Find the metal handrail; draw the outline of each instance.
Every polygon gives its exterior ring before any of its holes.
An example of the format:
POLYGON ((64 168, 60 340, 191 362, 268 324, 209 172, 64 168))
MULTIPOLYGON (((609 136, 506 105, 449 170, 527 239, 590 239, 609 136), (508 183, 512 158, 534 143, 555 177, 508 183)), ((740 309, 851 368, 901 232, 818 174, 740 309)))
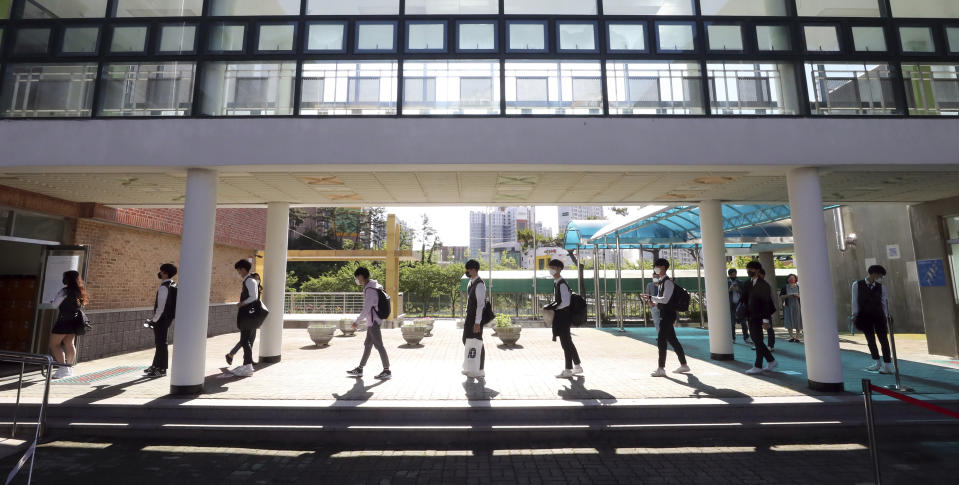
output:
POLYGON ((72 365, 55 362, 51 355, 25 353, 9 351, 0 351, 0 361, 17 363, 21 364, 14 415, 11 430, 11 438, 16 437, 16 432, 24 373, 27 365, 45 367, 46 371, 43 397, 41 401, 34 438, 27 450, 8 475, 5 484, 10 484, 29 458, 30 464, 27 484, 31 484, 36 447, 43 432, 44 427, 51 380, 54 367, 68 367, 72 365))

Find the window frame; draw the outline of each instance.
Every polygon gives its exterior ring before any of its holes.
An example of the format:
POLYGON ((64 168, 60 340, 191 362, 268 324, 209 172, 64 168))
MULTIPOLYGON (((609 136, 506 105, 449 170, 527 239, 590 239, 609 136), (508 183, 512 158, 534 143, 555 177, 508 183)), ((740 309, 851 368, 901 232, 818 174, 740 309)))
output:
POLYGON ((822 23, 818 22, 812 22, 810 23, 804 23, 800 24, 800 35, 802 42, 802 54, 809 56, 842 56, 845 52, 848 43, 844 41, 843 35, 844 31, 841 24, 837 22, 822 23), (807 41, 806 30, 807 27, 832 27, 835 31, 838 48, 834 51, 818 50, 811 50, 807 41))
POLYGON ((303 52, 307 54, 344 54, 347 52, 350 35, 350 22, 343 20, 309 20, 304 23, 304 34, 301 39, 303 52), (309 45, 310 39, 310 28, 315 25, 340 25, 343 29, 341 41, 343 46, 339 49, 310 49, 309 45))
POLYGON ((398 49, 399 35, 399 26, 400 24, 398 20, 364 20, 353 21, 353 48, 352 52, 356 54, 395 54, 401 51, 398 49), (393 27, 392 44, 392 49, 359 49, 361 29, 363 25, 390 25, 393 27))
POLYGON ((422 19, 406 20, 404 23, 404 53, 427 54, 443 54, 449 52, 449 39, 450 35, 449 25, 449 21, 443 18, 439 18, 435 20, 422 19), (430 49, 412 48, 410 45, 410 27, 416 25, 435 25, 437 24, 442 25, 442 48, 436 49, 430 49))
POLYGON ((201 33, 200 23, 196 22, 189 22, 163 21, 156 24, 157 27, 154 30, 154 44, 152 53, 161 56, 174 56, 195 55, 198 51, 198 45, 200 41, 201 33), (163 32, 166 27, 191 27, 195 28, 194 32, 192 50, 166 51, 161 50, 163 32))
POLYGON ((650 30, 648 21, 609 20, 604 22, 605 28, 605 44, 606 52, 612 54, 649 54, 651 51, 650 30), (644 49, 640 50, 620 49, 614 49, 611 44, 611 37, 609 29, 610 25, 639 25, 643 27, 644 49))
POLYGON ((725 54, 745 54, 749 51, 751 46, 746 35, 746 26, 743 22, 715 21, 705 21, 703 24, 703 32, 705 35, 704 48, 707 52, 725 54), (741 45, 741 49, 713 49, 710 44, 711 40, 708 28, 712 26, 734 26, 739 28, 739 33, 741 45))
POLYGON ((655 31, 655 52, 658 54, 682 55, 687 54, 701 54, 704 50, 701 40, 697 22, 693 21, 665 20, 663 21, 654 21, 655 31), (691 26, 693 49, 689 50, 663 49, 661 46, 661 42, 660 26, 691 26))
POLYGON ((501 49, 500 40, 500 33, 501 29, 499 20, 495 19, 484 20, 482 19, 470 19, 466 20, 455 20, 455 49, 452 50, 458 54, 499 54, 501 49), (460 47, 461 26, 470 24, 489 25, 493 25, 493 49, 464 49, 460 47))
POLYGON ((506 21, 505 36, 505 40, 506 44, 504 49, 506 53, 533 54, 546 54, 551 52, 550 46, 551 40, 549 25, 549 20, 511 19, 506 21), (510 47, 511 35, 511 26, 514 25, 543 25, 544 49, 513 49, 510 47))
POLYGON ((556 52, 562 54, 600 53, 600 45, 599 22, 591 20, 557 20, 555 23, 555 32, 556 52), (591 25, 593 28, 593 35, 594 49, 563 49, 562 44, 561 27, 564 25, 591 25))
POLYGON ((250 23, 243 21, 217 20, 206 25, 204 37, 205 39, 203 52, 220 56, 231 56, 244 55, 248 53, 252 41, 250 33, 250 23), (240 50, 230 51, 232 50, 215 50, 211 48, 210 41, 212 38, 213 28, 218 26, 231 27, 244 27, 243 44, 240 50))
MULTIPOLYGON (((298 42, 299 26, 300 22, 291 20, 286 22, 280 21, 267 21, 255 23, 255 39, 251 39, 252 42, 250 46, 254 54, 261 55, 273 55, 294 54, 298 49, 298 42), (261 36, 261 29, 266 26, 292 26, 293 28, 290 50, 261 50, 259 45, 261 36)), ((248 36, 245 36, 245 43, 248 36)))

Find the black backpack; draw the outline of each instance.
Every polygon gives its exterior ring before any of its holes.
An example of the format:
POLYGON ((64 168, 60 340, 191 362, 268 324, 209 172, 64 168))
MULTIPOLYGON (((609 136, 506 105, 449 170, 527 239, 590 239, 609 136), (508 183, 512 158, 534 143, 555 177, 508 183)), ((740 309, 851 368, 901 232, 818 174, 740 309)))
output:
POLYGON ((690 307, 691 296, 689 292, 674 282, 674 287, 672 295, 667 306, 678 312, 688 312, 690 307))
POLYGON ((176 312, 177 300, 177 287, 176 283, 171 282, 171 283, 168 287, 168 297, 167 295, 168 300, 173 300, 170 304, 170 308, 173 315, 175 316, 176 312))
POLYGON ((584 297, 572 291, 567 282, 567 287, 570 291, 570 302, 569 309, 571 317, 571 326, 578 327, 585 325, 587 313, 587 303, 584 297))
POLYGON ((375 312, 377 316, 381 319, 385 319, 389 317, 391 313, 391 300, 388 294, 381 288, 376 288, 378 295, 378 303, 377 308, 375 312))

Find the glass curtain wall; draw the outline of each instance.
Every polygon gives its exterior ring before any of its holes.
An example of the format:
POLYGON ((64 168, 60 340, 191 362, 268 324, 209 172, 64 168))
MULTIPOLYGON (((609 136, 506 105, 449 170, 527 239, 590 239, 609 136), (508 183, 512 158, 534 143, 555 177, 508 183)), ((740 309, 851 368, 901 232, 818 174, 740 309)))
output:
POLYGON ((959 116, 959 65, 953 64, 903 64, 902 70, 907 102, 910 114, 919 115, 926 115, 959 116))
POLYGON ((303 63, 303 77, 301 83, 300 115, 394 115, 397 111, 398 63, 394 61, 341 61, 311 61, 303 63))
POLYGON ((607 88, 609 100, 609 114, 614 115, 696 115, 704 113, 702 90, 702 76, 699 64, 695 62, 674 61, 670 62, 656 61, 608 61, 606 65, 607 75, 607 88))
POLYGON ((405 61, 403 68, 403 114, 408 115, 454 115, 459 114, 482 115, 491 115, 500 114, 500 65, 498 60, 467 61, 405 61))
POLYGON ((109 64, 104 67, 101 99, 98 113, 103 116, 187 116, 191 114, 195 73, 195 62, 169 62, 167 63, 133 63, 109 64))
POLYGON ((791 64, 761 63, 757 62, 707 63, 712 114, 731 115, 793 115, 799 113, 799 101, 796 80, 795 70, 791 64))
POLYGON ((98 68, 96 63, 66 63, 62 64, 11 64, 6 67, 0 104, 3 108, 3 116, 8 117, 33 118, 44 117, 89 117, 92 111, 94 87, 98 68))
POLYGON ((217 116, 258 116, 293 115, 293 94, 296 62, 270 62, 242 61, 240 62, 209 62, 203 67, 202 100, 202 114, 217 116))
POLYGON ((602 115, 602 103, 601 67, 599 61, 581 61, 537 60, 535 61, 509 61, 505 63, 505 86, 506 114, 545 115, 602 115))
POLYGON ((895 101, 894 91, 889 64, 806 63, 805 67, 811 115, 883 115, 894 114, 898 112, 895 101))

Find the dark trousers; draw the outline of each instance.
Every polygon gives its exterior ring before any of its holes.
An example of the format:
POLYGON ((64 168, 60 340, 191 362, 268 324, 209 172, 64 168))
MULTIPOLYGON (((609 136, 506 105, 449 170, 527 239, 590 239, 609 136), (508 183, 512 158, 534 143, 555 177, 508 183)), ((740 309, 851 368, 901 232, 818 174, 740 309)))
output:
POLYGON ((678 315, 674 312, 661 309, 662 318, 658 332, 657 340, 659 355, 658 365, 660 369, 665 367, 667 351, 667 344, 672 347, 678 358, 681 365, 687 365, 684 350, 677 337, 674 326, 678 315))
MULTIPOLYGON (((770 324, 770 327, 766 331, 768 335, 768 344, 767 344, 770 349, 775 347, 776 338, 774 325, 770 324)), ((760 339, 762 335, 760 332, 760 339)))
POLYGON ((864 325, 862 329, 866 338, 868 347, 873 360, 879 360, 880 356, 876 341, 877 337, 881 346, 883 363, 892 363, 887 329, 883 326, 868 325, 864 325))
POLYGON ((252 347, 256 337, 256 329, 250 330, 240 330, 240 342, 243 352, 243 365, 252 364, 253 362, 253 352, 252 347))
POLYGON ((364 351, 359 366, 364 367, 370 357, 372 348, 375 347, 379 354, 384 370, 390 369, 389 361, 382 337, 380 324, 374 324, 374 325, 367 327, 366 337, 364 343, 364 351))
POLYGON ((577 350, 571 338, 571 334, 568 332, 563 333, 558 336, 564 353, 565 365, 564 369, 572 369, 574 364, 579 366, 581 363, 577 350))
MULTIPOLYGON (((483 328, 484 327, 480 326, 480 330, 477 334, 473 332, 473 325, 468 323, 464 323, 464 331, 462 340, 465 346, 466 339, 470 338, 482 340, 482 332, 483 328)), ((480 364, 480 370, 485 370, 485 346, 483 346, 481 351, 480 364)))
POLYGON ((754 366, 758 368, 763 367, 763 361, 764 359, 771 363, 775 360, 769 349, 763 341, 764 331, 762 321, 758 320, 759 321, 750 321, 749 327, 751 336, 756 349, 756 357, 754 366))
POLYGON ((155 353, 152 365, 155 368, 164 370, 168 369, 168 333, 170 324, 154 323, 153 330, 155 338, 155 353))
POLYGON ((737 318, 737 312, 734 305, 730 303, 733 307, 730 312, 731 330, 731 335, 734 342, 736 338, 736 330, 737 324, 741 326, 744 340, 749 340, 749 333, 748 326, 746 320, 741 318, 737 318))

